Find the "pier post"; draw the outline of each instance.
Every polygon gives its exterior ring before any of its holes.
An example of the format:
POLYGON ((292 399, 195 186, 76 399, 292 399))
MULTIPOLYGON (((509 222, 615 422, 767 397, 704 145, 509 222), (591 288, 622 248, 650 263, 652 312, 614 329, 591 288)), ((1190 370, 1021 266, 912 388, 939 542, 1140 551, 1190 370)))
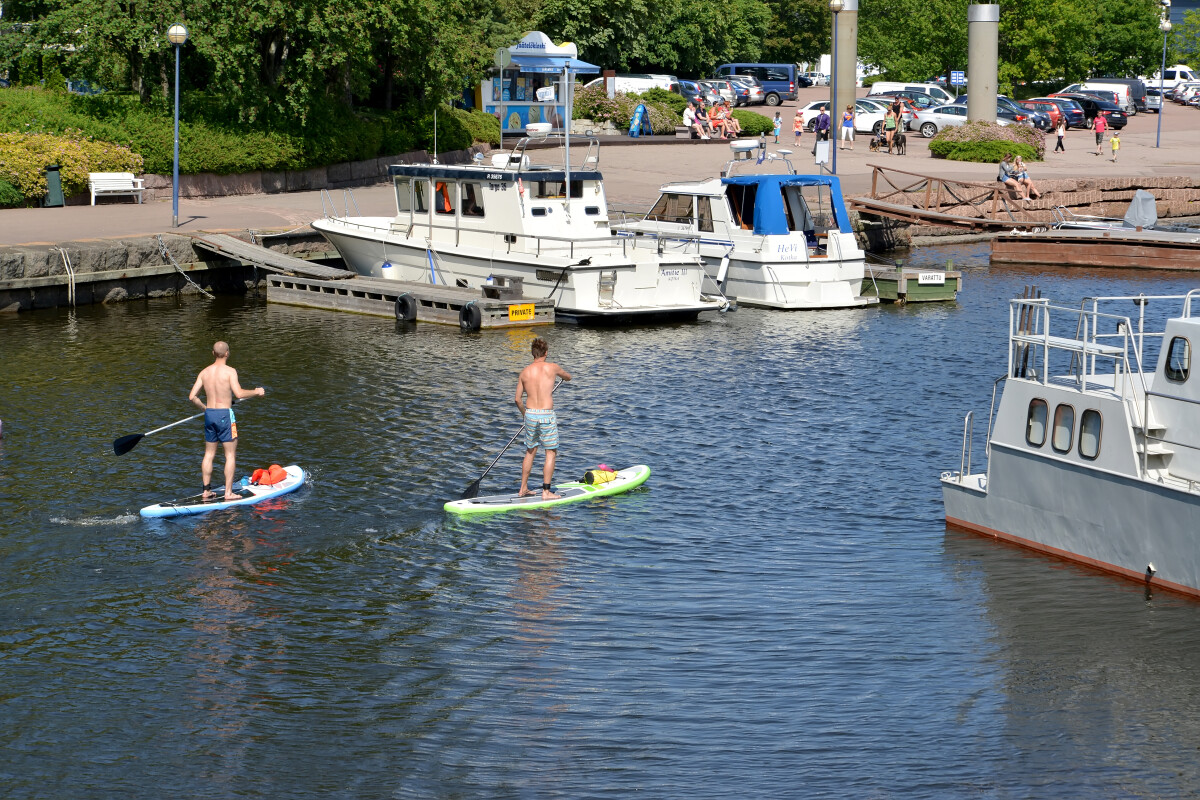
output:
POLYGON ((998 26, 1001 7, 997 4, 970 4, 968 8, 968 91, 967 107, 969 120, 995 122, 998 84, 998 26))
POLYGON ((830 110, 832 146, 836 148, 840 139, 841 116, 847 105, 855 102, 857 78, 857 48, 859 0, 842 0, 841 9, 835 14, 834 41, 831 82, 831 106, 830 110))

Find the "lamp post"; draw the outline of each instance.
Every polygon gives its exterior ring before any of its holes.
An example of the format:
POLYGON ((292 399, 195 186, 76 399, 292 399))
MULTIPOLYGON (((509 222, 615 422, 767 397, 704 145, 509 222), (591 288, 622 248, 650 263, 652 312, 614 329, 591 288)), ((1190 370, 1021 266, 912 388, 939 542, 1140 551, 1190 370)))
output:
POLYGON ((1164 91, 1166 53, 1167 49, 1167 37, 1172 28, 1172 24, 1169 17, 1171 4, 1171 0, 1159 0, 1162 7, 1160 23, 1160 28, 1163 32, 1163 44, 1162 61, 1160 71, 1160 100, 1157 123, 1156 148, 1161 148, 1161 126, 1162 116, 1165 110, 1166 102, 1164 91))
POLYGON ((179 81, 180 47, 187 42, 188 32, 185 26, 179 22, 169 27, 167 38, 175 47, 175 73, 174 136, 173 189, 173 227, 178 227, 179 203, 179 81))
MULTIPOLYGON (((829 0, 829 8, 833 15, 833 30, 831 46, 831 77, 830 127, 827 131, 827 137, 837 129, 834 125, 834 120, 838 112, 838 99, 837 86, 839 69, 837 48, 838 30, 838 16, 845 6, 844 0, 829 0)), ((837 175, 837 152, 836 141, 827 139, 831 153, 832 165, 831 174, 837 175)))

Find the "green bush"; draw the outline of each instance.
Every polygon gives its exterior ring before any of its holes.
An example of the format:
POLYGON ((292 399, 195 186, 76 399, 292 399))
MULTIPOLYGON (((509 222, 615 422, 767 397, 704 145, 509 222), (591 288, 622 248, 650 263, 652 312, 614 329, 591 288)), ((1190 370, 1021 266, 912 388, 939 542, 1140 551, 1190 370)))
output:
POLYGON ((651 127, 654 134, 672 134, 676 125, 681 124, 682 115, 663 103, 647 99, 644 95, 617 93, 614 99, 609 99, 602 84, 597 84, 595 87, 577 89, 573 111, 574 119, 588 119, 598 122, 611 120, 618 129, 627 130, 637 105, 642 104, 646 106, 651 127))
POLYGON ((761 114, 752 111, 734 110, 732 114, 740 124, 743 136, 758 136, 773 133, 773 121, 761 114))
POLYGON ((23 194, 15 186, 0 177, 0 208, 14 207, 23 205, 27 202, 23 194))
POLYGON ((944 128, 929 141, 930 156, 962 161, 997 162, 1005 151, 1019 154, 1027 161, 1044 161, 1045 149, 1045 135, 1033 128, 1022 125, 1002 126, 996 123, 977 121, 962 126, 944 128))
POLYGON ((95 141, 76 130, 70 130, 61 136, 45 134, 0 133, 0 179, 16 188, 26 200, 44 197, 48 193, 44 169, 49 165, 59 164, 64 194, 69 195, 85 191, 89 172, 131 172, 137 174, 143 171, 142 158, 127 148, 107 142, 95 141))
POLYGON ((682 95, 659 88, 654 88, 640 94, 642 101, 648 104, 652 103, 656 105, 667 107, 682 117, 682 115, 687 106, 688 102, 682 95))
POLYGON ((461 121, 475 143, 482 143, 499 144, 500 138, 500 126, 499 119, 493 115, 477 109, 467 110, 454 108, 450 110, 461 121))

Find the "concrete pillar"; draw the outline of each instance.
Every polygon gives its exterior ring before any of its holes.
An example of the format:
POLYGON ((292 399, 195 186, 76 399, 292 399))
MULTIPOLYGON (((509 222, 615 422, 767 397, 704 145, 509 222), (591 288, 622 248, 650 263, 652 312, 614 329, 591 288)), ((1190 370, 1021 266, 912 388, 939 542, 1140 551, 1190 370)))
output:
POLYGON ((998 88, 998 29, 1000 6, 996 4, 973 4, 968 6, 968 33, 967 108, 969 120, 996 122, 996 100, 998 88))
POLYGON ((840 137, 841 115, 847 105, 853 103, 856 96, 856 79, 858 21, 859 0, 844 0, 843 10, 837 15, 836 62, 833 68, 836 74, 836 97, 830 97, 833 107, 830 113, 835 131, 840 137))

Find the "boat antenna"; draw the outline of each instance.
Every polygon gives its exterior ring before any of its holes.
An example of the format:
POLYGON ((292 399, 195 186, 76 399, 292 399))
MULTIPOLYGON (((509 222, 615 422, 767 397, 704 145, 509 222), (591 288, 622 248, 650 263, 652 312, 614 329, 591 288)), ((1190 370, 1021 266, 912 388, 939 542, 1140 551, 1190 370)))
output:
POLYGON ((438 164, 437 155, 437 107, 435 104, 434 114, 433 152, 432 164, 438 164))
POLYGON ((564 208, 568 221, 570 220, 571 179, 570 138, 573 117, 571 90, 573 81, 569 81, 570 71, 570 64, 568 60, 563 69, 563 89, 565 116, 563 121, 565 149, 565 189, 564 208))

